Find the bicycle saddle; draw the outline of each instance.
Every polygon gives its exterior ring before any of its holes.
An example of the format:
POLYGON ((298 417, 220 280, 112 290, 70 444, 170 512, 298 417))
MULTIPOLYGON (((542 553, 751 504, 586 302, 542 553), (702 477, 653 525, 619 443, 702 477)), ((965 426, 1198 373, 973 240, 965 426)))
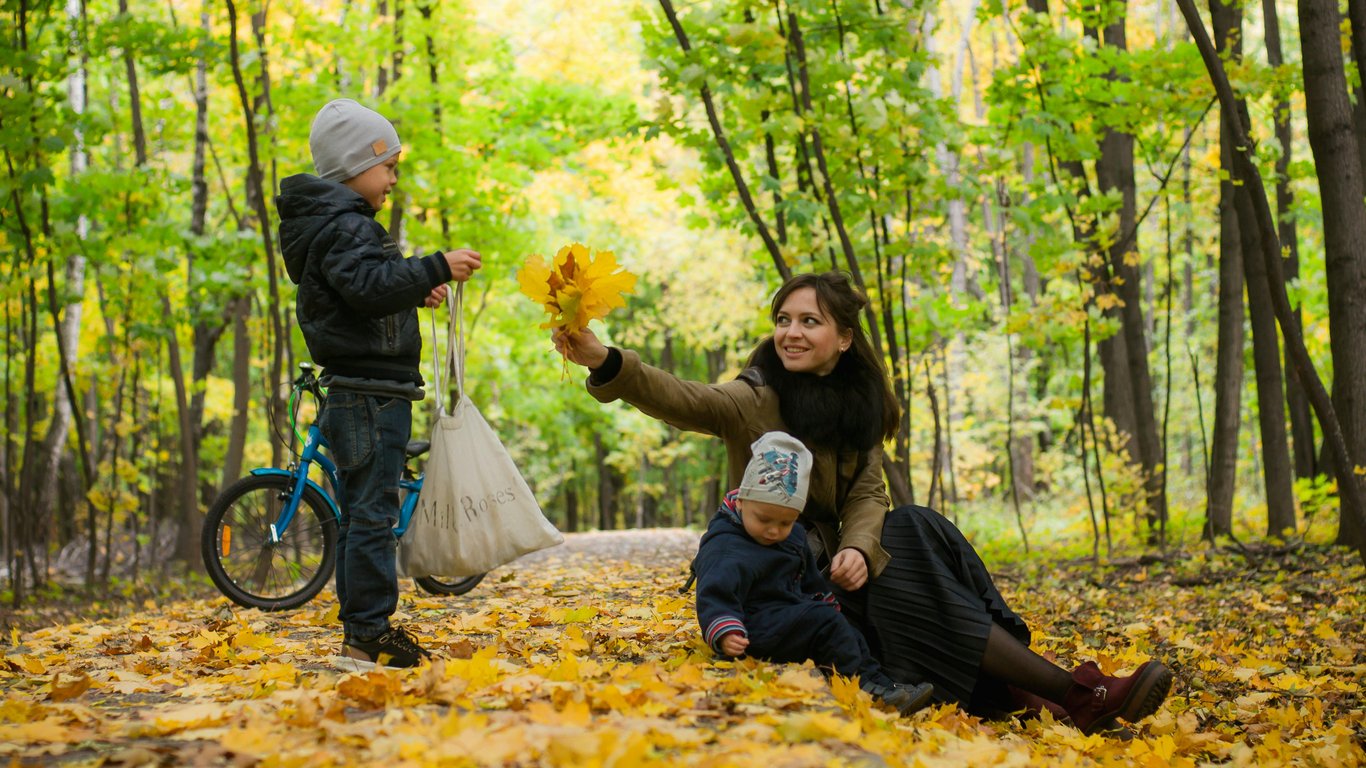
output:
POLYGON ((405 448, 405 453, 407 457, 411 458, 423 455, 429 451, 431 445, 430 441, 420 440, 414 440, 408 442, 405 448))

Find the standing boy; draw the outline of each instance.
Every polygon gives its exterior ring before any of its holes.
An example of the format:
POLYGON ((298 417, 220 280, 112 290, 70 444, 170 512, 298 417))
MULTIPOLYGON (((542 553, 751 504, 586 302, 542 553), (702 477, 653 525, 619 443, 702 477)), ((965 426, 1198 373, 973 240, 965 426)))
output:
POLYGON ((799 662, 810 659, 824 669, 848 676, 859 676, 862 690, 906 715, 923 707, 932 696, 931 684, 908 687, 894 682, 882 672, 862 635, 844 617, 809 548, 803 527, 794 524, 805 503, 813 456, 799 440, 783 432, 768 432, 756 440, 739 489, 728 493, 702 539, 695 562, 697 578, 697 614, 705 639, 715 652, 728 656, 750 655, 778 662, 799 662))
POLYGON ((394 126, 381 115, 348 98, 328 102, 313 119, 309 144, 317 175, 300 174, 284 179, 276 204, 281 218, 279 233, 288 275, 298 285, 296 314, 312 359, 324 368, 321 382, 329 392, 318 422, 339 470, 342 517, 338 535, 336 584, 344 633, 343 656, 393 667, 412 667, 430 655, 407 629, 389 624, 398 600, 394 527, 400 510, 399 483, 411 430, 411 403, 424 399, 417 306, 437 307, 445 298, 449 280, 467 281, 482 264, 479 252, 460 249, 406 259, 375 216, 396 184, 401 145, 394 126))

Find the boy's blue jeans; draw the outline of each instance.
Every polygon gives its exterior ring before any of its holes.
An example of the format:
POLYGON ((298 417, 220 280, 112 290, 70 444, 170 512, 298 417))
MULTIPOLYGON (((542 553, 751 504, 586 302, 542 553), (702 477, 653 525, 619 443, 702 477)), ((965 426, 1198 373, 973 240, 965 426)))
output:
POLYGON ((405 462, 405 448, 411 433, 411 402, 401 398, 380 397, 353 392, 332 390, 318 423, 339 469, 341 520, 339 528, 335 586, 339 600, 339 616, 347 635, 369 639, 389 630, 389 618, 397 609, 396 541, 393 530, 400 512, 399 482, 405 462))

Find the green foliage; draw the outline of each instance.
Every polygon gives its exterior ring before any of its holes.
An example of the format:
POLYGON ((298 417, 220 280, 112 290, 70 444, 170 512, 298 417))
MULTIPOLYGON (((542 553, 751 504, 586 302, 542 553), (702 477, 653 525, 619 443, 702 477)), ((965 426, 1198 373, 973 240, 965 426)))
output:
MULTIPOLYGON (((0 26, 11 44, 0 50, 0 200, 0 300, 6 344, 4 490, 17 509, 19 478, 36 469, 58 396, 57 322, 79 315, 80 331, 70 358, 81 409, 64 439, 69 463, 87 449, 91 481, 60 514, 143 531, 176 515, 182 428, 170 353, 174 341, 199 453, 199 505, 205 504, 239 452, 244 466, 273 460, 269 369, 278 341, 286 359, 307 357, 274 244, 273 193, 282 177, 311 170, 307 130, 318 108, 333 97, 352 96, 393 118, 404 144, 398 193, 380 218, 409 254, 473 246, 486 265, 468 289, 468 391, 503 437, 552 516, 562 522, 566 494, 579 494, 581 519, 596 520, 600 475, 615 475, 626 510, 650 498, 668 521, 692 520, 722 461, 716 441, 664 427, 621 405, 603 407, 582 391, 583 371, 560 361, 513 278, 526 256, 578 241, 612 252, 641 278, 636 296, 596 332, 692 380, 731 378, 769 327, 764 314, 779 273, 754 221, 761 220, 791 270, 856 269, 872 302, 867 319, 904 394, 910 427, 901 444, 920 501, 937 459, 961 502, 995 505, 1008 494, 1007 434, 1032 435, 1042 501, 1078 511, 1085 483, 1077 455, 1086 347, 1118 331, 1101 251, 1120 240, 1117 193, 1101 194, 1093 166, 1108 131, 1134 136, 1139 226, 1133 247, 1143 278, 1157 400, 1172 411, 1168 449, 1192 469, 1170 477, 1173 496, 1192 509, 1201 487, 1199 408, 1212 420, 1213 337, 1218 153, 1210 89, 1194 47, 1142 5, 1065 3, 1041 19, 1017 1, 986 3, 960 22, 961 8, 906 2, 856 3, 803 0, 675 3, 692 50, 685 54, 659 5, 630 0, 397 3, 238 2, 235 42, 224 5, 143 5, 91 0, 78 20, 56 3, 6 5, 0 26), (255 133, 267 221, 252 206, 248 127, 255 133), (246 381, 234 382, 236 310, 245 305, 246 381), (1126 14, 1129 48, 1102 44, 1094 31, 1126 14), (208 132, 197 145, 195 91, 203 66, 208 132), (722 154, 701 100, 710 94, 733 158, 722 154), (137 159, 130 61, 147 159, 137 159), (756 207, 746 211, 727 161, 733 159, 756 207), (1175 318, 1163 314, 1168 283, 1177 286, 1175 318), (235 412, 238 389, 249 399, 246 423, 235 412)), ((1282 148, 1263 130, 1256 149, 1267 175, 1286 149, 1300 239, 1300 280, 1291 287, 1320 369, 1331 369, 1317 187, 1303 142, 1282 148)), ((1230 72, 1260 126, 1280 96, 1297 103, 1302 75, 1294 61, 1274 70, 1252 56, 1230 72)), ((1103 434, 1102 466, 1112 504, 1133 516, 1142 479, 1120 453, 1118 436, 1103 434)), ((50 500, 25 533, 41 546, 67 535, 50 500)), ((1328 489, 1302 487, 1304 514, 1330 517, 1328 489)), ((1096 363, 1090 379, 1092 402, 1101 402, 1105 383, 1096 363)), ((425 366, 437 356, 442 333, 427 339, 425 366)), ((419 407, 415 435, 429 427, 430 413, 419 407)))

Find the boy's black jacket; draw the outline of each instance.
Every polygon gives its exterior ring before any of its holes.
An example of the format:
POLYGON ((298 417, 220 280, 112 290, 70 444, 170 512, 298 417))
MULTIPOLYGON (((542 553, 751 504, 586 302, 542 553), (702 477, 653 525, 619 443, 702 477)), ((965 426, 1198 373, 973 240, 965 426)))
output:
POLYGON ((290 279, 299 286, 295 311, 313 361, 323 366, 327 374, 423 383, 420 373, 421 339, 416 310, 433 288, 452 279, 449 266, 440 252, 424 257, 404 258, 395 242, 375 219, 376 211, 356 192, 342 184, 323 180, 308 173, 284 178, 276 203, 280 218, 279 234, 282 253, 290 279))
POLYGON ((746 533, 729 496, 709 524, 700 544, 694 566, 697 574, 697 615, 705 640, 717 651, 723 633, 736 630, 733 625, 738 622, 751 641, 751 653, 781 645, 783 638, 794 630, 809 611, 834 600, 829 584, 819 571, 803 528, 798 523, 786 540, 771 546, 760 545, 746 533))

